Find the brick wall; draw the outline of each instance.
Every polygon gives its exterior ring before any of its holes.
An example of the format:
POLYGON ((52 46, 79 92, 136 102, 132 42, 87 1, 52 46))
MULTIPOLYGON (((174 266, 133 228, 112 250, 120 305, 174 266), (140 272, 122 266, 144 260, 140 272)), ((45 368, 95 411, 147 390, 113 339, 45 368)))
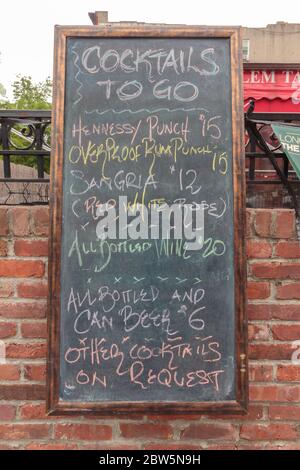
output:
POLYGON ((250 407, 248 416, 168 416, 130 416, 119 419, 104 419, 80 417, 46 417, 44 404, 45 388, 46 315, 48 208, 40 207, 24 207, 0 208, 0 339, 6 342, 7 364, 0 364, 0 448, 39 449, 73 448, 138 449, 246 449, 265 448, 300 449, 300 365, 292 364, 293 341, 300 340, 300 245, 294 238, 295 221, 293 210, 248 210, 248 273, 250 359, 250 407))

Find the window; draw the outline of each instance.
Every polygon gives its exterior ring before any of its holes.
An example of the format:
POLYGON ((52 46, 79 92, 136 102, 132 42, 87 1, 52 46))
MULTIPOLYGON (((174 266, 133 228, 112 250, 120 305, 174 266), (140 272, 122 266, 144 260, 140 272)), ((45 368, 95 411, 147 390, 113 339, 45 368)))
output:
POLYGON ((243 39, 242 48, 243 46, 243 60, 245 61, 249 61, 250 49, 250 40, 248 39, 243 39))

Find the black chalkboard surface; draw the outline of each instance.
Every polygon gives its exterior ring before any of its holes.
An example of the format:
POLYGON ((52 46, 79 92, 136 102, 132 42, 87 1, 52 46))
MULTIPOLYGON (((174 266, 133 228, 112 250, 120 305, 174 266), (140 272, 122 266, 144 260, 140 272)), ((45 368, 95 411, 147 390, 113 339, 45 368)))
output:
MULTIPOLYGON (((240 105, 241 69, 237 28, 231 30, 148 26, 129 28, 109 25, 105 27, 58 27, 56 32, 55 91, 52 167, 51 237, 49 267, 49 311, 48 410, 55 414, 71 412, 146 411, 244 410, 247 402, 246 340, 245 325, 245 291, 242 123, 240 105), (203 218, 197 248, 188 245, 186 236, 174 236, 180 221, 173 216, 167 237, 151 231, 150 209, 176 206, 201 208, 203 218), (113 215, 115 231, 98 235, 109 210, 113 215), (135 209, 143 228, 134 226, 132 215, 135 209), (130 217, 124 225, 124 214, 130 217)), ((184 218, 182 228, 188 225, 184 218)))

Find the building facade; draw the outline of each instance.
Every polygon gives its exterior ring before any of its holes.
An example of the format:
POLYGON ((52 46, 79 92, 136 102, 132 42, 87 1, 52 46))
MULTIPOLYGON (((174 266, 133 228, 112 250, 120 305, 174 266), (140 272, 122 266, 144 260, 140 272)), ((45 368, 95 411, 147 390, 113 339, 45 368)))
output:
POLYGON ((242 28, 243 42, 244 76, 244 91, 245 105, 252 98, 255 102, 255 112, 300 113, 300 24, 291 24, 283 22, 269 25, 264 28, 242 28))
POLYGON ((251 28, 243 27, 242 31, 243 39, 244 62, 262 64, 270 63, 285 64, 300 64, 300 23, 293 24, 284 22, 278 22, 275 24, 270 24, 263 28, 251 28))

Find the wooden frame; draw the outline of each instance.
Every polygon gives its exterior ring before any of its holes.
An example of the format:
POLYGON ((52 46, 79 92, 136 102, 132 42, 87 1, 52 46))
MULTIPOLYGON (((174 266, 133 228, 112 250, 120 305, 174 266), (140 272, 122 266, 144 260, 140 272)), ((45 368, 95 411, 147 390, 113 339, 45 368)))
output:
POLYGON ((47 409, 49 414, 56 415, 86 413, 103 415, 136 413, 177 413, 214 412, 219 413, 246 412, 248 400, 247 345, 246 296, 245 217, 245 184, 243 130, 242 60, 240 32, 239 28, 223 28, 215 27, 151 25, 125 24, 107 24, 99 26, 57 26, 55 32, 54 83, 54 108, 52 114, 52 132, 50 224, 49 264, 48 356, 47 379, 47 409), (63 146, 66 42, 68 37, 108 37, 198 38, 229 38, 231 54, 232 116, 234 219, 235 286, 236 369, 236 383, 237 397, 236 401, 220 402, 114 402, 93 403, 65 402, 59 400, 60 299, 60 267, 62 223, 63 146))

